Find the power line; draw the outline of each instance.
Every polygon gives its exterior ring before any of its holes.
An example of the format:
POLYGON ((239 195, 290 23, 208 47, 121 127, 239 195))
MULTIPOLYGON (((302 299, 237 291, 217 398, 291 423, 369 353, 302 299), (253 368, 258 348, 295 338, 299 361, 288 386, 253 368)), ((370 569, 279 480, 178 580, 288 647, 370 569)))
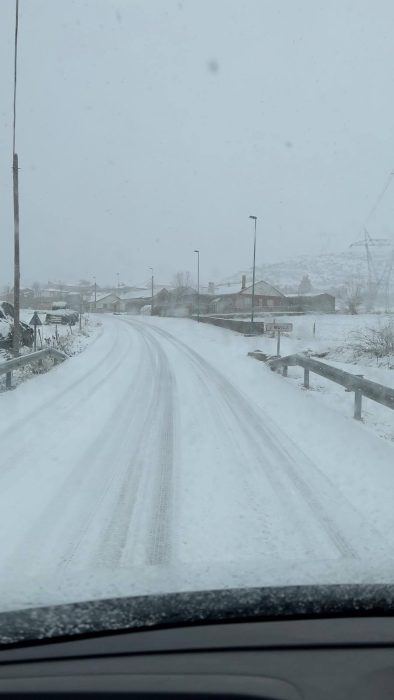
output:
POLYGON ((376 201, 366 218, 365 223, 368 223, 377 209, 385 194, 388 188, 391 183, 394 172, 392 171, 389 176, 385 184, 376 201))

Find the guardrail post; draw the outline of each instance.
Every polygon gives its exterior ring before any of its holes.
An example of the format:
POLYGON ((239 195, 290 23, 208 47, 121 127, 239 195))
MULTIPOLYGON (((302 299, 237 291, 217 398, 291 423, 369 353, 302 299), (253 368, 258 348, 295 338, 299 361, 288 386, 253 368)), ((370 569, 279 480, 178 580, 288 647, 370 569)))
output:
POLYGON ((11 389, 12 385, 12 372, 7 372, 6 375, 6 390, 11 389))
MULTIPOLYGON (((391 409, 394 409, 394 389, 366 379, 360 374, 352 374, 332 366, 298 354, 294 354, 280 358, 273 358, 268 360, 269 366, 272 371, 282 371, 283 376, 287 376, 288 366, 295 366, 304 368, 304 387, 309 389, 309 374, 312 372, 338 384, 345 387, 345 391, 351 392, 355 392, 354 405, 354 418, 358 420, 362 420, 362 397, 367 398, 391 409)), ((256 357, 261 353, 249 353, 252 357, 256 357)), ((269 359, 260 357, 257 359, 269 359)))
POLYGON ((361 389, 356 389, 355 392, 354 413, 354 418, 358 420, 361 420, 362 403, 362 393, 361 389))

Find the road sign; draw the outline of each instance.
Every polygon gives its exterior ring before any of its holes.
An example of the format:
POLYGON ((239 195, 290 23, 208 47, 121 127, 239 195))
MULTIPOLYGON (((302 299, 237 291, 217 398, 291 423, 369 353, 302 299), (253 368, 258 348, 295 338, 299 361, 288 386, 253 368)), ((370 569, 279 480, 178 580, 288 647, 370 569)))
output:
POLYGON ((291 323, 284 323, 275 322, 271 323, 265 323, 264 326, 265 331, 272 332, 276 331, 283 332, 289 332, 293 331, 293 324, 291 323))
POLYGON ((42 322, 39 317, 37 312, 34 312, 34 313, 29 323, 29 325, 34 326, 41 326, 42 324, 42 322))

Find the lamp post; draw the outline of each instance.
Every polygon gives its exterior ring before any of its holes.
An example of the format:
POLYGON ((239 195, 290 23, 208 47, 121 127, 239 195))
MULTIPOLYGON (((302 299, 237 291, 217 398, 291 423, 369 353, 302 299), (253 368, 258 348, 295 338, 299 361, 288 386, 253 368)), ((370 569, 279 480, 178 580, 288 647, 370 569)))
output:
MULTIPOLYGON (((17 61, 19 9, 18 4, 20 0, 16 0, 15 28, 14 51, 14 79, 13 102, 13 195, 14 217, 14 315, 13 338, 13 352, 17 357, 20 353, 21 336, 20 317, 20 253, 19 230, 19 196, 18 173, 19 168, 18 163, 18 155, 16 152, 16 98, 17 76, 17 61)), ((11 387, 11 373, 7 373, 7 388, 11 387)))
POLYGON ((120 283, 119 278, 120 276, 118 271, 117 274, 117 295, 118 299, 115 305, 115 309, 119 311, 120 311, 120 303, 119 299, 120 287, 120 283))
POLYGON ((97 290, 96 277, 94 277, 94 309, 96 312, 97 308, 97 290))
POLYGON ((153 267, 149 267, 149 270, 150 268, 152 274, 151 275, 151 315, 153 315, 153 305, 154 287, 154 271, 153 267))
POLYGON ((196 249, 196 250, 193 251, 197 254, 197 273, 198 281, 197 300, 197 319, 199 323, 200 321, 200 251, 196 249))
POLYGON ((254 221, 254 238, 253 261, 253 271, 252 292, 252 296, 251 319, 251 333, 255 332, 254 331, 254 318, 255 284, 255 270, 256 248, 256 238, 257 220, 257 216, 252 215, 248 217, 254 221))

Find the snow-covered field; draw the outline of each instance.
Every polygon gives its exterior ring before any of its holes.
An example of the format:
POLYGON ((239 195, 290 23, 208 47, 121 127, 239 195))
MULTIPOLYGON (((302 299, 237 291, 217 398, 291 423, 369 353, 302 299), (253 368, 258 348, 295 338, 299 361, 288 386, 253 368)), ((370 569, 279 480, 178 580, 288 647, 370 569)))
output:
MULTIPOLYGON (((281 337, 281 356, 307 351, 316 356, 327 353, 324 357, 319 359, 339 368, 354 374, 361 374, 366 378, 386 386, 394 387, 394 357, 379 360, 365 356, 361 357, 354 356, 353 347, 358 333, 370 328, 381 328, 394 321, 393 314, 378 314, 346 315, 332 314, 293 316, 281 316, 277 321, 293 323, 293 332, 281 337)), ((314 394, 315 399, 332 406, 344 415, 352 415, 354 394, 346 392, 342 387, 317 375, 310 374, 310 393, 314 394)), ((394 441, 394 416, 391 410, 363 397, 363 421, 366 428, 386 439, 394 441)), ((259 349, 268 354, 276 355, 277 339, 264 335, 249 340, 250 349, 259 349)), ((303 392, 303 370, 299 368, 289 368, 289 376, 287 381, 297 385, 303 392)))
MULTIPOLYGON (((394 446, 352 418, 350 394, 348 411, 338 401, 322 400, 322 392, 300 390, 296 380, 285 379, 246 355, 262 341, 189 320, 108 316, 85 351, 0 397, 0 609, 110 596, 234 586, 394 580, 394 510, 391 503, 394 484, 394 446)), ((288 343, 301 342, 296 333, 288 343)))

